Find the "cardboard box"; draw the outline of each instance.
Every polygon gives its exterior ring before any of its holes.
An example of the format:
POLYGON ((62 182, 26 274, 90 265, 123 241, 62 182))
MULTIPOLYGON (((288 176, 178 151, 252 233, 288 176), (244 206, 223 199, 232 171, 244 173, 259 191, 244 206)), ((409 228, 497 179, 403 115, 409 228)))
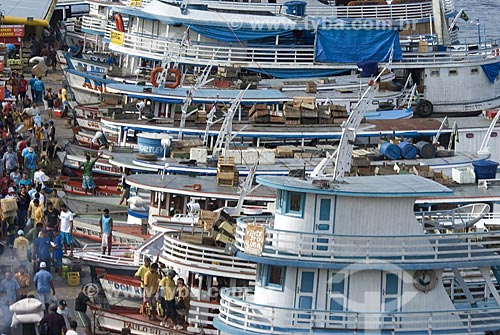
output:
POLYGON ((15 211, 17 211, 18 207, 17 206, 17 202, 15 198, 9 198, 7 199, 1 199, 0 202, 1 209, 3 213, 15 211))

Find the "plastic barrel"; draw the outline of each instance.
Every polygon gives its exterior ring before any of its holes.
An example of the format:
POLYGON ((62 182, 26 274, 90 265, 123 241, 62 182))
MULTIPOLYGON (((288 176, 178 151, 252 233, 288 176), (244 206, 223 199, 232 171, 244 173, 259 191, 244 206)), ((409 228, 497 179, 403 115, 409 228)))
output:
POLYGON ((436 154, 436 149, 431 143, 424 141, 420 141, 416 143, 416 147, 421 158, 434 158, 436 154))
POLYGON ((302 1, 287 1, 289 2, 285 2, 286 10, 286 14, 291 15, 300 16, 304 16, 305 14, 306 2, 302 1))
MULTIPOLYGON (((162 144, 162 140, 171 140, 172 136, 167 134, 153 133, 141 133, 137 135, 138 141, 139 153, 144 154, 156 154, 158 158, 162 158, 164 153, 164 147, 162 144)), ((169 146, 166 147, 168 154, 169 146)))
POLYGON ((473 162, 474 172, 476 176, 476 182, 481 179, 495 179, 496 177, 497 168, 499 164, 500 163, 489 160, 480 160, 482 161, 473 162))
POLYGON ((401 156, 406 159, 415 159, 417 155, 418 152, 416 147, 411 143, 407 142, 402 142, 398 144, 398 146, 401 151, 401 156))
POLYGON ((376 76, 378 73, 378 62, 376 61, 372 61, 368 60, 368 61, 359 62, 357 65, 361 72, 360 73, 360 77, 368 77, 376 76))
POLYGON ((389 142, 385 142, 381 144, 380 149, 380 153, 386 157, 387 159, 394 160, 399 159, 401 156, 401 152, 400 148, 396 145, 389 142))

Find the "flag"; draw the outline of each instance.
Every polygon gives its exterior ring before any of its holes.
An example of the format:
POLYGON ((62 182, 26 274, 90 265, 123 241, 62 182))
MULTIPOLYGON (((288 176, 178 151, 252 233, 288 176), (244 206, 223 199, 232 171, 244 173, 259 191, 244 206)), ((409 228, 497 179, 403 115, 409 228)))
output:
POLYGON ((464 20, 464 21, 468 21, 469 19, 468 15, 464 12, 466 11, 462 11, 461 15, 460 13, 460 18, 464 20))
POLYGON ((420 102, 420 99, 417 89, 415 89, 413 95, 413 97, 412 98, 414 103, 417 104, 420 102))

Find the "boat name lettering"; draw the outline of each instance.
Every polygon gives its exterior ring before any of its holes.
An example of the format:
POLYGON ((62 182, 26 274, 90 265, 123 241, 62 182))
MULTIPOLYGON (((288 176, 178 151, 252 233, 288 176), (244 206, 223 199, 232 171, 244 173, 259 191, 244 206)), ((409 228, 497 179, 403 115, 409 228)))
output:
POLYGON ((105 69, 101 67, 94 66, 94 65, 77 62, 77 67, 82 68, 83 68, 85 72, 91 72, 104 73, 105 71, 105 69))
POLYGON ((140 287, 137 287, 121 283, 113 282, 115 281, 108 280, 108 284, 114 288, 116 290, 126 292, 131 292, 137 295, 141 295, 141 292, 140 287))
POLYGON ((88 89, 100 92, 107 92, 107 91, 104 84, 101 82, 96 80, 92 80, 88 78, 84 78, 84 82, 82 86, 88 89), (93 81, 93 85, 92 83, 93 81))
POLYGON ((126 328, 140 332, 159 335, 169 335, 173 334, 172 332, 168 331, 164 331, 161 329, 149 327, 148 325, 143 325, 136 323, 128 321, 123 321, 123 328, 126 328))
POLYGON ((88 126, 92 128, 99 129, 100 129, 100 122, 94 121, 88 121, 88 126))
POLYGON ((157 146, 153 146, 141 144, 138 145, 139 149, 140 154, 141 153, 160 154, 162 153, 162 147, 157 146))

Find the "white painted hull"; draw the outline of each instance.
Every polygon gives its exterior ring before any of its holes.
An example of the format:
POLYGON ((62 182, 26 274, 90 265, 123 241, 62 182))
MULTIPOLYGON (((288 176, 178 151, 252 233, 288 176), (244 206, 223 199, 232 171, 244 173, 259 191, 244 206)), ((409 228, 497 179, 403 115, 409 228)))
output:
POLYGON ((85 78, 74 74, 75 73, 65 72, 66 78, 71 89, 78 104, 95 104, 100 102, 100 91, 96 89, 90 88, 86 85, 85 78))
POLYGON ((98 323, 100 328, 106 330, 119 333, 121 332, 123 328, 129 328, 132 335, 149 335, 153 334, 158 335, 168 335, 189 334, 188 332, 181 330, 176 330, 160 326, 159 324, 150 321, 138 314, 135 318, 131 318, 128 314, 125 315, 108 311, 100 310, 96 312, 96 320, 98 323))
POLYGON ((140 286, 134 286, 127 284, 118 282, 111 279, 100 278, 100 282, 105 294, 109 304, 113 306, 127 307, 139 309, 141 305, 142 301, 141 289, 140 286))

